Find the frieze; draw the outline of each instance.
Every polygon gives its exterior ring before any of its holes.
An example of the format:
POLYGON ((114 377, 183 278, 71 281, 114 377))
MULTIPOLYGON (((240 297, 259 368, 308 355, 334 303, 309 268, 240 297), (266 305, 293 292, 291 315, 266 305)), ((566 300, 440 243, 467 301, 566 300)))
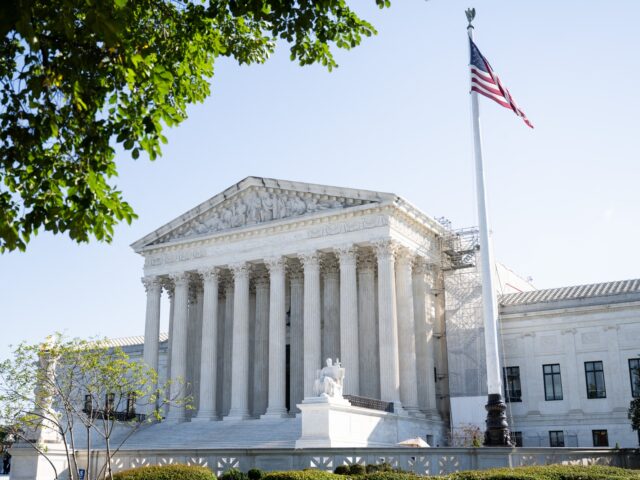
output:
POLYGON ((195 250, 191 250, 172 252, 150 256, 145 259, 145 267, 153 267, 171 263, 182 262, 205 257, 207 254, 205 249, 199 249, 195 250))
POLYGON ((343 234, 355 231, 380 227, 388 225, 388 218, 384 216, 375 216, 373 217, 367 217, 347 222, 332 223, 314 228, 308 231, 308 238, 317 238, 327 236, 343 234))
POLYGON ((155 244, 165 243, 177 239, 183 239, 210 234, 242 227, 253 225, 335 209, 342 209, 374 202, 367 200, 325 195, 312 195, 302 192, 281 190, 273 191, 251 189, 247 192, 231 198, 214 208, 189 221, 160 238, 155 244))

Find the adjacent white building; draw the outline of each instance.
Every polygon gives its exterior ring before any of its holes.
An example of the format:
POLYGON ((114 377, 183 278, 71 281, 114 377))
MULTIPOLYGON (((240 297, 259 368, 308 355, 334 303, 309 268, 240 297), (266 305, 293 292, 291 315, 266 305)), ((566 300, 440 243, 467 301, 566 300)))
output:
MULTIPOLYGON (((223 437, 233 445, 232 430, 254 439, 235 443, 240 446, 272 445, 266 441, 292 447, 300 427, 297 405, 312 395, 317 371, 326 358, 339 358, 345 369, 344 392, 354 405, 365 407, 376 418, 390 414, 409 422, 434 445, 446 445, 465 424, 483 425, 486 394, 480 282, 475 265, 478 252, 472 231, 454 232, 394 194, 249 177, 131 245, 145 260, 143 280, 148 297, 143 350, 135 340, 123 341, 132 355, 138 353, 165 378, 184 378, 192 387, 196 409, 170 408, 163 423, 142 433, 137 443, 153 447, 164 432, 178 432, 193 445, 223 437), (161 295, 169 297, 169 339, 160 333, 161 295)), ((640 356, 640 281, 539 291, 503 267, 497 266, 501 294, 500 340, 511 423, 525 446, 591 446, 607 441, 609 445, 636 446, 638 441, 625 416, 632 394, 640 394, 630 383, 640 356)))

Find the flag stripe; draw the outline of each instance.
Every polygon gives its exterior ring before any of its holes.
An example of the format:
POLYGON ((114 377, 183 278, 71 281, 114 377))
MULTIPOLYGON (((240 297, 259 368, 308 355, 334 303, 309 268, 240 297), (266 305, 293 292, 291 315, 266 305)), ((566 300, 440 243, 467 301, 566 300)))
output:
POLYGON ((512 109, 510 105, 499 98, 496 97, 474 86, 470 89, 492 100, 502 106, 508 109, 512 109))
POLYGON ((502 106, 511 110, 524 121, 527 126, 534 128, 528 119, 525 114, 518 106, 507 88, 503 86, 499 78, 492 69, 489 63, 479 50, 470 37, 470 61, 471 91, 479 93, 502 106))

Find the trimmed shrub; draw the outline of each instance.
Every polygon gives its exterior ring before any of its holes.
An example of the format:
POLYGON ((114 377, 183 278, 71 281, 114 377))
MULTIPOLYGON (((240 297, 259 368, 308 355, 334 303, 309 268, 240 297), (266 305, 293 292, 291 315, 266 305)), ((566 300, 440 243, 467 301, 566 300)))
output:
POLYGON ((361 475, 365 474, 366 470, 365 471, 365 466, 360 464, 352 464, 349 469, 349 474, 352 475, 361 475))
POLYGON ((264 475, 264 472, 260 469, 256 468, 252 468, 247 472, 247 476, 249 480, 261 480, 264 475))
POLYGON ((380 464, 372 464, 366 465, 366 473, 385 472, 392 472, 393 470, 392 466, 387 462, 384 462, 380 464))
POLYGON ((458 472, 445 477, 450 480, 640 480, 640 471, 623 469, 615 467, 601 466, 597 465, 588 466, 548 465, 546 466, 537 466, 480 470, 458 472))
POLYGON ((248 480, 248 475, 239 470, 235 468, 232 468, 222 474, 219 478, 221 480, 248 480))
POLYGON ((113 480, 216 480, 216 476, 207 468, 199 466, 192 466, 177 464, 172 465, 156 466, 147 466, 121 471, 113 475, 113 480))
POLYGON ((429 478, 427 477, 421 477, 416 474, 411 472, 382 471, 384 472, 376 472, 367 474, 363 477, 367 480, 417 480, 420 478, 429 478))
POLYGON ((341 475, 337 475, 333 473, 315 469, 306 469, 301 471, 283 471, 269 472, 264 475, 263 480, 345 480, 341 475))
POLYGON ((338 475, 349 475, 350 473, 350 466, 348 465, 340 465, 335 468, 334 473, 338 475))

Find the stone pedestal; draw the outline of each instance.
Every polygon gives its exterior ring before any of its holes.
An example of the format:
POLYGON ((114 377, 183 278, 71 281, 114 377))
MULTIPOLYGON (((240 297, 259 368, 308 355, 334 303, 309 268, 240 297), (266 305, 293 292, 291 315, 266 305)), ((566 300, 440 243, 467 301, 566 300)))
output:
POLYGON ((50 443, 46 444, 47 456, 50 462, 43 456, 37 453, 33 447, 27 444, 22 443, 18 443, 13 445, 10 451, 11 457, 11 471, 10 476, 11 480, 54 480, 57 478, 68 478, 68 465, 63 443, 50 443), (55 471, 51 464, 51 463, 55 466, 55 471))
POLYGON ((435 422, 409 416, 401 409, 402 415, 353 406, 343 398, 321 397, 306 398, 299 406, 302 430, 301 436, 296 442, 295 449, 314 448, 330 448, 341 447, 345 448, 368 447, 393 447, 403 440, 431 434, 438 438, 442 435, 443 422, 435 422))

